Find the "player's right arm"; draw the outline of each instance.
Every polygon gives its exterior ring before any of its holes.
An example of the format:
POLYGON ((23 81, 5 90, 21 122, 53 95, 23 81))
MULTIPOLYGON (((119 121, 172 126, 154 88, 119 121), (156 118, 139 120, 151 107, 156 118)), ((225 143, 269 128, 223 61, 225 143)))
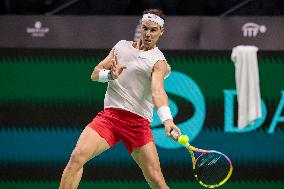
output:
POLYGON ((94 69, 91 75, 91 79, 94 81, 101 81, 99 76, 101 71, 104 70, 110 70, 111 75, 112 79, 117 79, 120 74, 121 74, 123 70, 127 68, 124 64, 122 64, 118 63, 117 59, 117 55, 115 49, 112 49, 107 57, 98 64, 94 69))
POLYGON ((100 80, 99 79, 99 72, 103 69, 110 70, 111 68, 111 66, 115 60, 114 49, 112 49, 106 58, 99 63, 94 69, 91 75, 91 80, 96 81, 100 80))

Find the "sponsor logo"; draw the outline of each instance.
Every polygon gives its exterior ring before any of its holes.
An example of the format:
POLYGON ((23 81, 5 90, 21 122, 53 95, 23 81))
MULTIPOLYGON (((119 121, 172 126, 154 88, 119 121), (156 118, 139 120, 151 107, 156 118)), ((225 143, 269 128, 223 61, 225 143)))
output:
POLYGON ((243 36, 246 37, 255 37, 260 33, 265 33, 267 29, 265 25, 259 25, 255 23, 247 22, 249 23, 247 23, 242 26, 243 36))
POLYGON ((33 37, 44 37, 50 30, 50 29, 46 27, 42 27, 42 23, 40 21, 36 21, 34 24, 34 27, 32 28, 28 28, 27 27, 26 32, 29 34, 33 37))

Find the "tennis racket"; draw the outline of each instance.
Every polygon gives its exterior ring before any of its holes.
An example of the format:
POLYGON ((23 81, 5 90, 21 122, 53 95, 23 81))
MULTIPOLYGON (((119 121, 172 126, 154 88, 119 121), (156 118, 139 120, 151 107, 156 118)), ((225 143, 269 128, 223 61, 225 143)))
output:
POLYGON ((170 134, 185 147, 187 148, 191 156, 192 160, 193 170, 194 176, 198 183, 205 187, 209 188, 213 188, 218 187, 224 184, 230 177, 232 173, 233 169, 231 161, 226 155, 220 152, 213 150, 205 150, 196 148, 192 146, 188 143, 188 137, 185 135, 179 135, 178 131, 172 130, 171 130, 170 134), (180 137, 187 137, 187 140, 178 140, 179 138, 180 137), (200 153, 198 154, 200 155, 196 156, 195 152, 200 153), (182 143, 187 142, 184 144, 182 143))

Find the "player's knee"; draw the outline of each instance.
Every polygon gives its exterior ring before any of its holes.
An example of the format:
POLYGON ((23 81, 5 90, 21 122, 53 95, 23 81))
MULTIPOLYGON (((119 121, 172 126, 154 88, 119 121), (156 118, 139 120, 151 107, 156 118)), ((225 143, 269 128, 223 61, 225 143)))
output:
POLYGON ((72 168, 79 168, 83 167, 84 163, 85 165, 85 160, 82 150, 78 149, 74 149, 70 157, 70 159, 68 164, 72 170, 72 168))

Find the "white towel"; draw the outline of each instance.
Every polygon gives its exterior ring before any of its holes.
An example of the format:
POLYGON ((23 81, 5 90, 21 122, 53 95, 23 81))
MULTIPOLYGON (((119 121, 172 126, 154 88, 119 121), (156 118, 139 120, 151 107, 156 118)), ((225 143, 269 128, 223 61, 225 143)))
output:
POLYGON ((234 63, 235 67, 235 75, 237 91, 238 107, 238 128, 242 129, 251 124, 257 119, 261 117, 261 101, 259 85, 259 76, 257 54, 258 48, 254 46, 238 46, 232 49, 231 59, 234 63))

